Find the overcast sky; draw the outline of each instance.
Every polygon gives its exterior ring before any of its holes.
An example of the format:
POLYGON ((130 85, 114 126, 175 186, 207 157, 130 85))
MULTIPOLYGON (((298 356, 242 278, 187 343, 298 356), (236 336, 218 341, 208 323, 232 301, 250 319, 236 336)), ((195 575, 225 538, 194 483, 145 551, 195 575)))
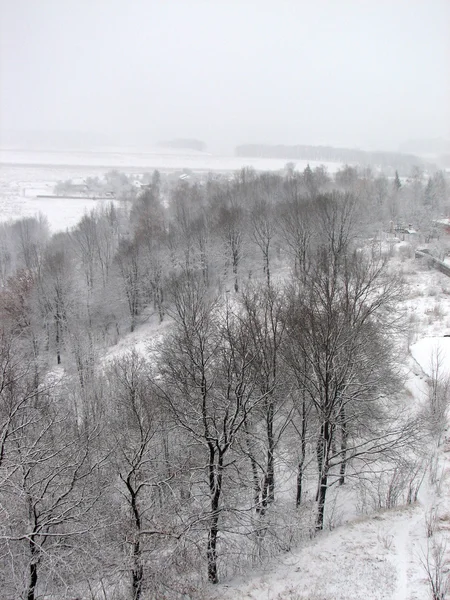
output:
POLYGON ((390 149, 413 137, 450 137, 450 0, 0 0, 0 128, 12 130, 82 131, 101 132, 145 132, 152 141, 177 137, 196 137, 216 148, 247 142, 328 144, 390 149))

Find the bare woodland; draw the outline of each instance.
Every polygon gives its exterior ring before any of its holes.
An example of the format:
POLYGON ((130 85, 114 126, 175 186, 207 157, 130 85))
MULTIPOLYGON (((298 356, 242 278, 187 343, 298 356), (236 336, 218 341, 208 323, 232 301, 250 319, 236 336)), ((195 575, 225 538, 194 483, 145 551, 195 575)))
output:
POLYGON ((214 584, 291 548, 333 524, 329 497, 338 486, 363 486, 373 508, 415 501, 426 461, 421 452, 424 437, 439 436, 449 391, 440 379, 437 356, 428 413, 417 415, 408 409, 401 373, 403 340, 402 316, 397 309, 403 283, 380 236, 400 224, 416 223, 441 254, 446 250, 433 221, 448 209, 445 177, 438 171, 426 180, 418 168, 407 181, 346 166, 332 178, 323 168, 298 173, 291 167, 283 173, 258 173, 246 168, 232 177, 211 175, 202 182, 170 181, 154 172, 143 190, 134 190, 126 175, 108 175, 123 192, 121 203, 86 214, 73 230, 51 236, 44 218, 24 220, 0 225, 0 596, 6 600, 71 599, 134 600, 197 597, 202 584, 214 584), (131 332, 151 331, 151 323, 165 333, 156 339, 149 334, 145 353, 131 347, 114 354, 115 345, 131 332))

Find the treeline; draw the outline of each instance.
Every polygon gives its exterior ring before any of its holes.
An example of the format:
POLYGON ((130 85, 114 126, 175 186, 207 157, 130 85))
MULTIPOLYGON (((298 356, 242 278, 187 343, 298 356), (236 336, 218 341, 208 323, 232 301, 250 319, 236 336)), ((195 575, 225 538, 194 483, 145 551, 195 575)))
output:
POLYGON ((395 152, 375 151, 365 151, 357 149, 339 148, 328 146, 294 145, 243 144, 236 147, 235 152, 236 156, 249 157, 281 158, 289 160, 304 160, 324 162, 337 162, 362 165, 370 165, 397 170, 403 175, 408 174, 413 166, 426 167, 423 160, 410 154, 403 154, 395 152))
MULTIPOLYGON (((120 208, 105 207, 86 215, 73 230, 50 236, 44 219, 25 219, 1 226, 0 265, 0 585, 3 598, 163 599, 198 596, 203 579, 211 584, 294 545, 333 523, 329 497, 339 487, 357 480, 367 510, 415 500, 423 473, 416 417, 405 403, 395 357, 395 340, 401 339, 396 308, 402 294, 401 281, 390 268, 389 257, 362 240, 392 219, 441 210, 446 198, 428 194, 419 173, 408 185, 347 167, 331 178, 323 169, 260 175, 246 168, 232 178, 211 178, 202 185, 182 181, 164 190, 157 171, 150 178, 149 187, 120 208), (109 347, 147 322, 157 329, 144 352, 120 346, 115 353, 109 347)), ((439 428, 443 408, 435 393, 420 435, 426 434, 425 422, 439 428)), ((431 180, 436 191, 442 181, 431 180)))

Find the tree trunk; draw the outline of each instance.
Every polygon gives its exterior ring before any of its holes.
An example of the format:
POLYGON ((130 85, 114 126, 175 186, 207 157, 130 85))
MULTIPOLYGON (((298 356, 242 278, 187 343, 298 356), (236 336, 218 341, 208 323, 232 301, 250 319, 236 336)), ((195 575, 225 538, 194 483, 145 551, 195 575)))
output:
POLYGON ((211 513, 207 544, 207 559, 208 581, 214 584, 218 583, 217 550, 218 527, 219 515, 219 505, 222 488, 222 484, 223 454, 219 451, 217 463, 215 462, 216 452, 213 444, 209 444, 209 480, 211 513))
POLYGON ((296 506, 297 508, 301 505, 302 497, 303 472, 303 465, 304 467, 303 457, 302 457, 298 464, 297 472, 296 489, 296 506))
POLYGON ((133 543, 133 554, 134 566, 132 570, 132 580, 133 600, 140 600, 142 592, 143 568, 141 562, 140 542, 138 540, 133 543))
POLYGON ((57 310, 55 318, 56 334, 56 346, 57 364, 60 365, 61 363, 60 342, 60 316, 58 311, 57 310))
POLYGON ((274 502, 275 498, 275 480, 274 467, 275 443, 273 429, 273 425, 274 411, 273 404, 271 401, 270 406, 270 413, 268 433, 269 448, 268 449, 268 471, 267 475, 268 485, 268 502, 270 503, 274 502))
POLYGON ((38 577, 37 551, 37 550, 32 536, 29 541, 31 556, 29 571, 29 582, 27 596, 27 600, 35 600, 35 596, 38 577))
POLYGON ((239 290, 238 273, 238 264, 239 260, 237 251, 232 251, 232 267, 234 278, 234 287, 236 294, 239 290))
POLYGON ((264 252, 264 271, 266 275, 267 286, 269 289, 270 285, 270 274, 269 251, 269 247, 268 244, 264 252))
POLYGON ((200 242, 200 256, 201 268, 203 280, 205 287, 209 287, 209 273, 207 255, 206 248, 206 244, 202 239, 200 242))
POLYGON ((316 531, 323 530, 325 505, 328 484, 329 462, 330 447, 332 440, 332 426, 329 421, 325 421, 321 427, 320 437, 318 443, 318 456, 320 469, 319 472, 319 481, 316 499, 318 503, 318 507, 315 527, 316 531))
POLYGON ((264 516, 268 505, 274 501, 275 486, 274 469, 274 453, 275 445, 273 431, 273 424, 274 408, 272 399, 270 399, 268 403, 266 415, 267 452, 265 472, 261 495, 261 500, 259 512, 261 516, 264 516))
POLYGON ((317 532, 323 530, 324 520, 324 514, 326 497, 327 489, 328 471, 328 467, 324 467, 324 468, 319 481, 318 494, 318 507, 315 528, 317 532))
POLYGON ((345 477, 347 462, 347 440, 348 436, 345 409, 343 405, 340 412, 341 441, 341 457, 340 472, 339 485, 343 485, 345 482, 345 477))
POLYGON ((208 581, 213 584, 217 584, 219 580, 218 581, 217 558, 217 547, 218 525, 218 513, 215 513, 211 519, 211 523, 210 528, 208 534, 207 557, 208 569, 208 581))
POLYGON ((141 520, 136 492, 131 481, 132 473, 127 476, 126 485, 130 494, 130 501, 133 517, 135 529, 135 538, 132 545, 132 552, 133 566, 131 570, 132 598, 134 600, 139 600, 142 594, 143 572, 143 568, 141 556, 140 543, 141 520))
POLYGON ((246 418, 244 422, 244 427, 246 438, 247 451, 249 458, 251 467, 253 483, 254 505, 257 513, 260 508, 260 492, 261 492, 258 474, 257 464, 254 455, 252 445, 250 439, 250 435, 247 418, 246 418))
MULTIPOLYGON (((322 426, 320 435, 317 441, 316 449, 317 463, 319 478, 323 470, 324 452, 324 443, 322 435, 323 426, 322 426)), ((316 503, 319 499, 319 485, 316 494, 316 503)))
POLYGON ((273 430, 274 410, 273 400, 270 398, 267 415, 267 438, 268 442, 267 461, 266 488, 266 500, 267 504, 272 503, 275 498, 275 487, 274 464, 275 443, 273 430))
POLYGON ((296 505, 297 509, 301 504, 302 498, 303 470, 306 457, 306 426, 307 422, 306 411, 306 402, 305 393, 303 390, 302 413, 301 442, 301 455, 300 460, 298 466, 297 478, 296 499, 296 505))
POLYGON ((34 367, 34 385, 35 395, 36 401, 39 401, 39 379, 40 381, 39 372, 39 366, 38 362, 39 350, 38 342, 36 337, 33 332, 32 345, 33 345, 34 367))

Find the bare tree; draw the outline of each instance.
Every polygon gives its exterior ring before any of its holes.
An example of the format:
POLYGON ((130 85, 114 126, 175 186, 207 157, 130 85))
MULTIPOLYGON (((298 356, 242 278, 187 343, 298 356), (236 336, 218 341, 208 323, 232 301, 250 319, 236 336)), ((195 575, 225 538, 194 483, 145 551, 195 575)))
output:
MULTIPOLYGON (((129 547, 130 595, 131 600, 139 600, 150 584, 151 576, 158 570, 147 567, 150 555, 156 556, 161 547, 153 543, 153 549, 148 542, 158 536, 164 540, 167 560, 168 549, 167 540, 173 532, 171 524, 175 520, 169 515, 173 510, 171 488, 175 474, 169 459, 169 450, 166 439, 165 416, 158 398, 153 394, 148 382, 149 366, 146 360, 133 351, 114 360, 107 372, 110 402, 111 428, 110 436, 111 454, 108 460, 112 471, 117 477, 116 486, 125 502, 129 513, 128 519, 123 525, 124 542, 129 547)), ((153 587, 157 587, 157 582, 153 581, 153 587)), ((155 562, 159 565, 160 561, 155 558, 155 562)))
POLYGON ((425 572, 432 600, 444 600, 448 597, 448 593, 450 589, 450 582, 448 574, 448 570, 446 556, 446 544, 441 540, 433 540, 427 539, 427 550, 420 559, 420 561, 425 572))
POLYGON ((118 250, 115 258, 119 273, 121 282, 127 305, 130 318, 130 331, 133 332, 136 327, 139 314, 142 307, 142 264, 140 258, 141 252, 141 248, 137 240, 135 239, 121 239, 118 250))
POLYGON ((29 402, 13 415, 12 430, 8 438, 8 449, 3 467, 10 472, 0 487, 1 504, 9 509, 9 518, 0 531, 1 555, 11 555, 9 587, 15 589, 17 595, 23 595, 20 586, 24 586, 26 600, 37 599, 48 585, 58 587, 57 580, 65 587, 65 567, 81 538, 87 535, 92 524, 85 518, 99 497, 99 491, 92 485, 92 477, 96 471, 98 463, 91 461, 89 451, 92 434, 80 438, 68 414, 52 407, 59 402, 56 398, 44 395, 41 391, 38 403, 34 405, 29 402), (15 573, 24 573, 24 582, 16 580, 15 573))
POLYGON ((312 439, 313 432, 310 432, 311 426, 311 416, 314 406, 307 388, 308 358, 301 350, 302 343, 298 343, 297 337, 302 335, 302 330, 303 322, 297 322, 294 325, 295 316, 293 320, 289 319, 289 325, 286 332, 285 339, 282 349, 283 358, 289 371, 293 376, 294 388, 292 392, 293 413, 291 419, 291 423, 299 439, 299 446, 296 482, 296 508, 302 504, 303 493, 304 477, 308 460, 307 451, 308 440, 312 439))
POLYGON ((110 205, 105 207, 101 206, 96 213, 97 223, 96 229, 97 233, 95 241, 96 246, 95 249, 97 257, 97 261, 100 267, 102 285, 105 289, 107 285, 110 277, 111 270, 113 265, 114 257, 118 247, 120 235, 120 222, 118 212, 112 202, 110 205))
POLYGON ((57 364, 61 364, 61 357, 64 344, 64 339, 68 316, 71 311, 71 305, 74 299, 73 295, 74 285, 73 259, 67 247, 67 240, 63 234, 52 239, 52 243, 47 247, 42 266, 39 272, 39 301, 47 328, 48 344, 55 348, 57 364), (54 344, 50 343, 53 336, 54 344))
POLYGON ((428 380, 428 402, 425 411, 426 422, 429 424, 431 434, 435 437, 438 445, 445 430, 447 414, 450 402, 450 380, 449 375, 445 368, 442 350, 437 345, 433 350, 430 359, 430 376, 428 380))
POLYGON ((13 236, 16 243, 17 253, 17 267, 20 269, 25 269, 29 271, 35 271, 38 267, 42 260, 45 246, 49 238, 49 229, 47 220, 41 215, 37 218, 24 218, 17 221, 12 225, 13 231, 13 236))
POLYGON ((260 515, 264 514, 268 505, 275 500, 275 457, 278 444, 290 418, 290 411, 287 407, 287 387, 283 377, 283 364, 281 360, 281 350, 284 339, 285 324, 282 319, 283 299, 281 292, 271 284, 266 286, 245 289, 239 303, 241 307, 240 314, 242 325, 253 347, 254 358, 252 366, 259 393, 265 398, 253 413, 251 419, 245 421, 245 430, 247 442, 247 453, 251 462, 254 486, 255 508, 260 515))
POLYGON ((263 264, 263 271, 266 281, 268 287, 271 283, 271 275, 270 264, 272 247, 276 232, 276 225, 272 207, 266 199, 259 199, 252 208, 250 217, 252 225, 251 234, 252 239, 262 254, 263 264))
POLYGON ((290 256, 293 262, 293 268, 294 274, 298 277, 301 272, 307 272, 311 255, 310 251, 314 235, 313 218, 313 206, 309 200, 302 197, 303 190, 300 182, 296 179, 286 181, 285 186, 286 199, 278 208, 278 226, 281 234, 281 238, 287 252, 290 256))
POLYGON ((175 283, 173 294, 174 309, 172 314, 175 321, 174 331, 167 338, 160 351, 159 378, 155 378, 155 385, 168 406, 177 425, 188 434, 192 444, 203 449, 205 459, 206 493, 208 504, 201 519, 207 523, 207 536, 206 551, 208 580, 212 583, 218 583, 218 552, 217 548, 223 497, 225 493, 225 475, 232 464, 229 457, 238 434, 253 409, 263 401, 266 395, 258 390, 252 366, 255 359, 254 350, 246 333, 241 327, 228 302, 224 303, 210 296, 202 284, 193 278, 175 283))
POLYGON ((243 242, 245 223, 245 212, 239 201, 238 193, 234 190, 229 190, 220 197, 214 208, 217 212, 215 220, 216 231, 224 243, 227 262, 231 264, 234 288, 237 293, 239 291, 240 279, 240 271, 243 254, 243 242))
POLYGON ((93 293, 96 270, 96 264, 98 256, 98 234, 95 214, 85 214, 70 235, 75 251, 78 256, 84 272, 85 281, 88 292, 88 301, 93 293))
POLYGON ((326 495, 332 468, 339 466, 338 482, 343 483, 348 462, 365 453, 372 454, 386 452, 403 439, 404 432, 398 422, 391 429, 383 398, 395 392, 396 380, 389 340, 389 329, 393 324, 388 317, 399 297, 399 280, 389 274, 385 263, 351 248, 352 208, 350 198, 324 199, 318 217, 322 225, 322 242, 313 267, 306 278, 298 282, 286 312, 290 340, 295 339, 298 353, 305 362, 302 384, 315 408, 319 429, 316 449, 319 478, 317 495, 318 507, 316 528, 322 530, 326 495))
POLYGON ((165 245, 166 232, 165 211, 160 201, 159 184, 153 184, 139 195, 134 203, 130 218, 133 226, 137 243, 143 248, 140 259, 142 263, 143 285, 144 290, 153 302, 162 322, 164 315, 165 277, 164 254, 163 249, 165 245))

